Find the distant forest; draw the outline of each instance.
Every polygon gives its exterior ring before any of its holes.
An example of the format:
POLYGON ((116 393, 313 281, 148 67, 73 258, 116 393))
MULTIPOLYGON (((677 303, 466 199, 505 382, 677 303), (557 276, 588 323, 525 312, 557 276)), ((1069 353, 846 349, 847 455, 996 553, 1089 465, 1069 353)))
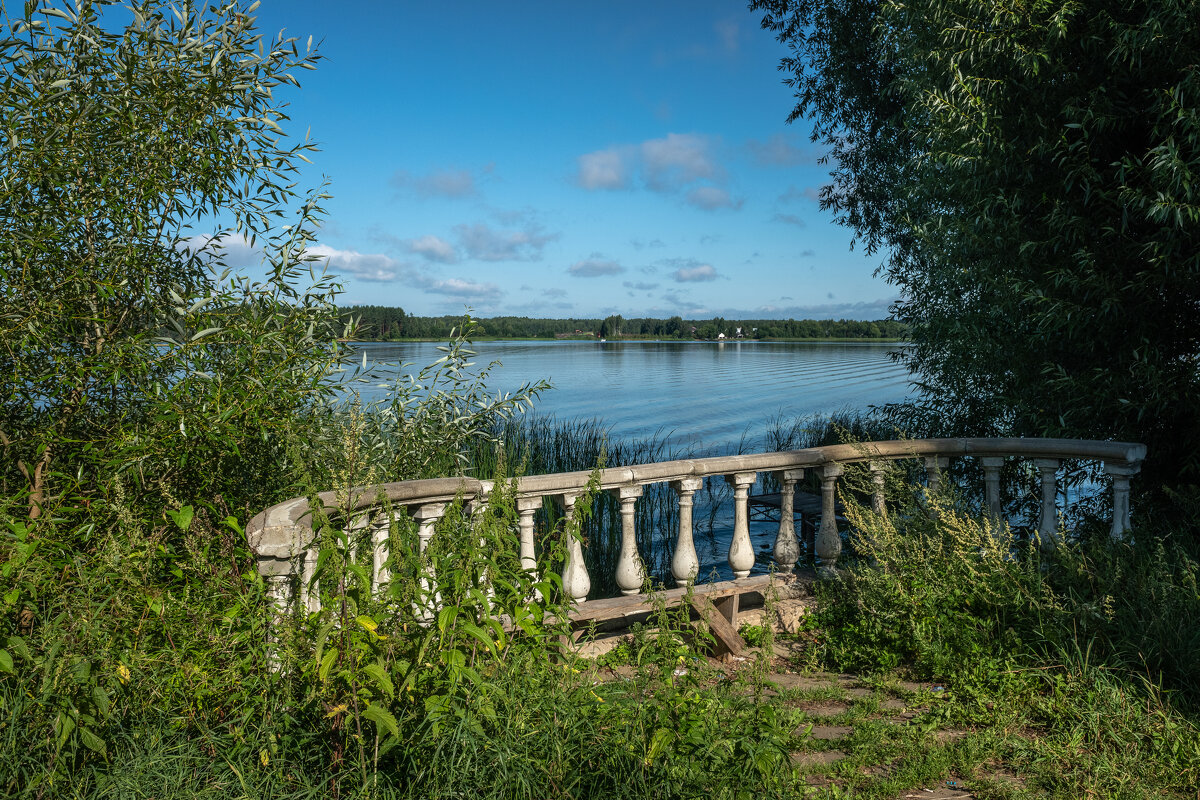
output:
MULTIPOLYGON (((721 338, 734 339, 905 339, 908 333, 907 326, 891 319, 874 321, 838 320, 727 320, 720 317, 704 320, 686 320, 676 315, 668 319, 646 318, 625 318, 616 315, 605 318, 571 318, 551 319, 505 316, 479 319, 475 338, 534 338, 538 339, 597 338, 712 340, 721 338)), ((367 341, 392 341, 408 339, 445 339, 463 321, 461 316, 420 317, 405 313, 402 308, 381 306, 350 306, 341 310, 344 323, 358 320, 352 338, 367 341)))

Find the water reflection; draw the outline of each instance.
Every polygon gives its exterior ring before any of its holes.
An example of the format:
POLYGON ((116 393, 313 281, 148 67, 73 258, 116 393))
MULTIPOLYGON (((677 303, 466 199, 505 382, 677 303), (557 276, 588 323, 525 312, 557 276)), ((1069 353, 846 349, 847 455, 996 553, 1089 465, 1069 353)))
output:
MULTIPOLYGON (((902 401, 911 391, 907 373, 888 356, 898 345, 874 343, 644 342, 481 342, 474 346, 480 367, 494 360, 501 361, 490 382, 491 390, 512 391, 525 382, 547 379, 555 386, 538 401, 536 411, 563 419, 579 417, 603 419, 616 437, 644 437, 661 430, 674 431, 677 443, 716 453, 734 449, 748 427, 757 436, 770 418, 781 415, 789 418, 902 401)), ((371 361, 410 361, 412 372, 442 356, 435 343, 363 343, 355 346, 371 361)), ((381 389, 362 387, 364 399, 378 396, 381 389)))

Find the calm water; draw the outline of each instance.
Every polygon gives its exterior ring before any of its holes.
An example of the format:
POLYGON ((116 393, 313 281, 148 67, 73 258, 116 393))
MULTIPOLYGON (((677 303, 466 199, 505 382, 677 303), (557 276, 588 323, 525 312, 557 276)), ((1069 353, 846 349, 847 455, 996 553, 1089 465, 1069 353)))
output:
MULTIPOLYGON (((642 342, 553 342, 484 342, 474 345, 479 365, 501 360, 489 384, 492 390, 512 391, 524 382, 546 378, 555 386, 536 402, 536 412, 564 418, 598 418, 611 427, 613 437, 643 437, 659 432, 670 433, 676 443, 718 453, 735 448, 745 432, 758 438, 771 417, 793 418, 900 401, 910 393, 906 370, 892 362, 887 354, 899 345, 874 343, 642 342)), ((410 372, 441 357, 434 343, 360 343, 368 360, 411 362, 410 372)), ((368 398, 379 391, 366 386, 361 392, 368 398)))
MULTIPOLYGON (((691 449, 698 455, 718 455, 736 451, 744 435, 749 453, 761 449, 763 434, 771 418, 791 419, 900 401, 909 396, 909 375, 888 357, 899 345, 874 343, 816 343, 556 342, 482 342, 474 346, 479 367, 499 359, 488 385, 492 391, 512 391, 524 383, 546 378, 555 385, 536 402, 535 412, 565 419, 594 417, 610 427, 613 438, 670 434, 674 452, 691 449)), ((696 542, 703 576, 732 577, 727 561, 734 512, 723 481, 708 481, 716 491, 696 496, 696 542)), ((414 372, 442 356, 435 343, 364 343, 357 345, 368 361, 410 363, 405 372, 414 372)), ((766 570, 778 523, 751 521, 752 544, 761 557, 751 574, 766 570)), ((366 400, 381 396, 381 390, 363 385, 359 390, 366 400)))

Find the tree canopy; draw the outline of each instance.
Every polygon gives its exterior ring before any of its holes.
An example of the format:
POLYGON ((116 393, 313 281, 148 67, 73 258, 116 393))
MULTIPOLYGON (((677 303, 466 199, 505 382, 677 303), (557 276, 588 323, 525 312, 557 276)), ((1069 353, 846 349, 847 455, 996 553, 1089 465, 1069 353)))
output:
POLYGON ((895 317, 910 325, 912 346, 904 356, 924 390, 914 419, 924 429, 947 434, 1011 434, 1138 440, 1150 446, 1143 487, 1200 482, 1200 264, 1200 11, 1186 0, 998 3, 975 0, 752 0, 750 7, 791 51, 780 65, 798 100, 790 119, 812 119, 815 139, 827 146, 833 175, 820 198, 869 250, 881 251, 884 275, 902 290, 895 317))
POLYGON ((87 502, 140 490, 184 493, 202 483, 216 491, 237 488, 257 456, 276 458, 284 451, 278 434, 313 399, 329 391, 323 380, 336 350, 334 284, 318 273, 310 278, 304 255, 323 194, 296 190, 296 167, 313 145, 284 139, 285 107, 275 93, 316 62, 316 52, 293 39, 260 35, 246 2, 201 7, 147 0, 124 6, 111 2, 29 4, 0 12, 0 396, 0 476, 7 495, 27 498, 30 516, 38 517, 48 494, 79 486, 87 502), (224 270, 221 245, 231 236, 245 237, 264 253, 265 280, 256 282, 224 270))

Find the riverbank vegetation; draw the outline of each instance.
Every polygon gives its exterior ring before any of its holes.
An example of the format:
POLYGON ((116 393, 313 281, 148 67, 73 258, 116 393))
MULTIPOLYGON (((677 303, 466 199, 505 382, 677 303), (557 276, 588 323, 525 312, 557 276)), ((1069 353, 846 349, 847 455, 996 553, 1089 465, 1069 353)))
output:
MULTIPOLYGON (((535 572, 521 569, 509 475, 676 455, 668 437, 644 443, 608 442, 600 425, 520 419, 542 383, 496 398, 462 337, 449 339, 444 359, 413 375, 353 374, 333 278, 310 273, 306 255, 324 193, 295 190, 295 171, 313 149, 281 138, 287 115, 278 96, 319 58, 301 42, 260 38, 247 3, 202 12, 148 0, 129 8, 87 3, 53 12, 1 10, 0 59, 6 77, 0 171, 0 795, 25 798, 612 797, 877 797, 962 781, 979 797, 1194 797, 1200 767, 1197 525, 1200 496, 1176 487, 1167 508, 1139 507, 1131 539, 1114 545, 1085 518, 1053 555, 975 515, 979 499, 951 492, 926 498, 902 482, 890 487, 893 516, 877 519, 845 496, 854 525, 841 578, 819 586, 816 612, 793 634, 756 633, 765 655, 734 671, 703 659, 705 640, 664 609, 604 666, 581 659, 562 645, 564 607, 555 569, 568 536, 602 537, 603 495, 580 501, 591 519, 541 519, 542 557, 535 572), (298 613, 269 637, 270 605, 242 528, 253 513, 286 497, 465 470, 498 480, 486 508, 450 507, 426 554, 438 564, 434 583, 424 582, 411 525, 397 523, 385 595, 364 591, 360 529, 319 519, 318 613, 298 613), (224 271, 220 237, 196 236, 196 220, 217 220, 261 243, 267 271, 258 283, 224 271), (358 379, 389 383, 386 401, 364 405, 340 390, 358 379), (840 739, 817 737, 832 722, 840 739)), ((835 437, 896 436, 891 420, 845 419, 839 427, 781 420, 769 427, 767 447, 793 447, 835 437)), ((668 502, 645 529, 671 526, 668 502)))
MULTIPOLYGON (((840 320, 781 320, 761 319, 729 320, 719 317, 708 320, 685 320, 680 317, 626 319, 618 314, 603 319, 581 318, 556 319, 500 316, 479 319, 475 334, 477 338, 514 339, 618 339, 715 340, 719 338, 761 340, 903 340, 907 333, 906 325, 890 319, 870 321, 840 320)), ((401 308, 354 305, 341 308, 341 320, 355 340, 367 341, 445 340, 462 320, 457 316, 423 317, 407 314, 401 308)))

